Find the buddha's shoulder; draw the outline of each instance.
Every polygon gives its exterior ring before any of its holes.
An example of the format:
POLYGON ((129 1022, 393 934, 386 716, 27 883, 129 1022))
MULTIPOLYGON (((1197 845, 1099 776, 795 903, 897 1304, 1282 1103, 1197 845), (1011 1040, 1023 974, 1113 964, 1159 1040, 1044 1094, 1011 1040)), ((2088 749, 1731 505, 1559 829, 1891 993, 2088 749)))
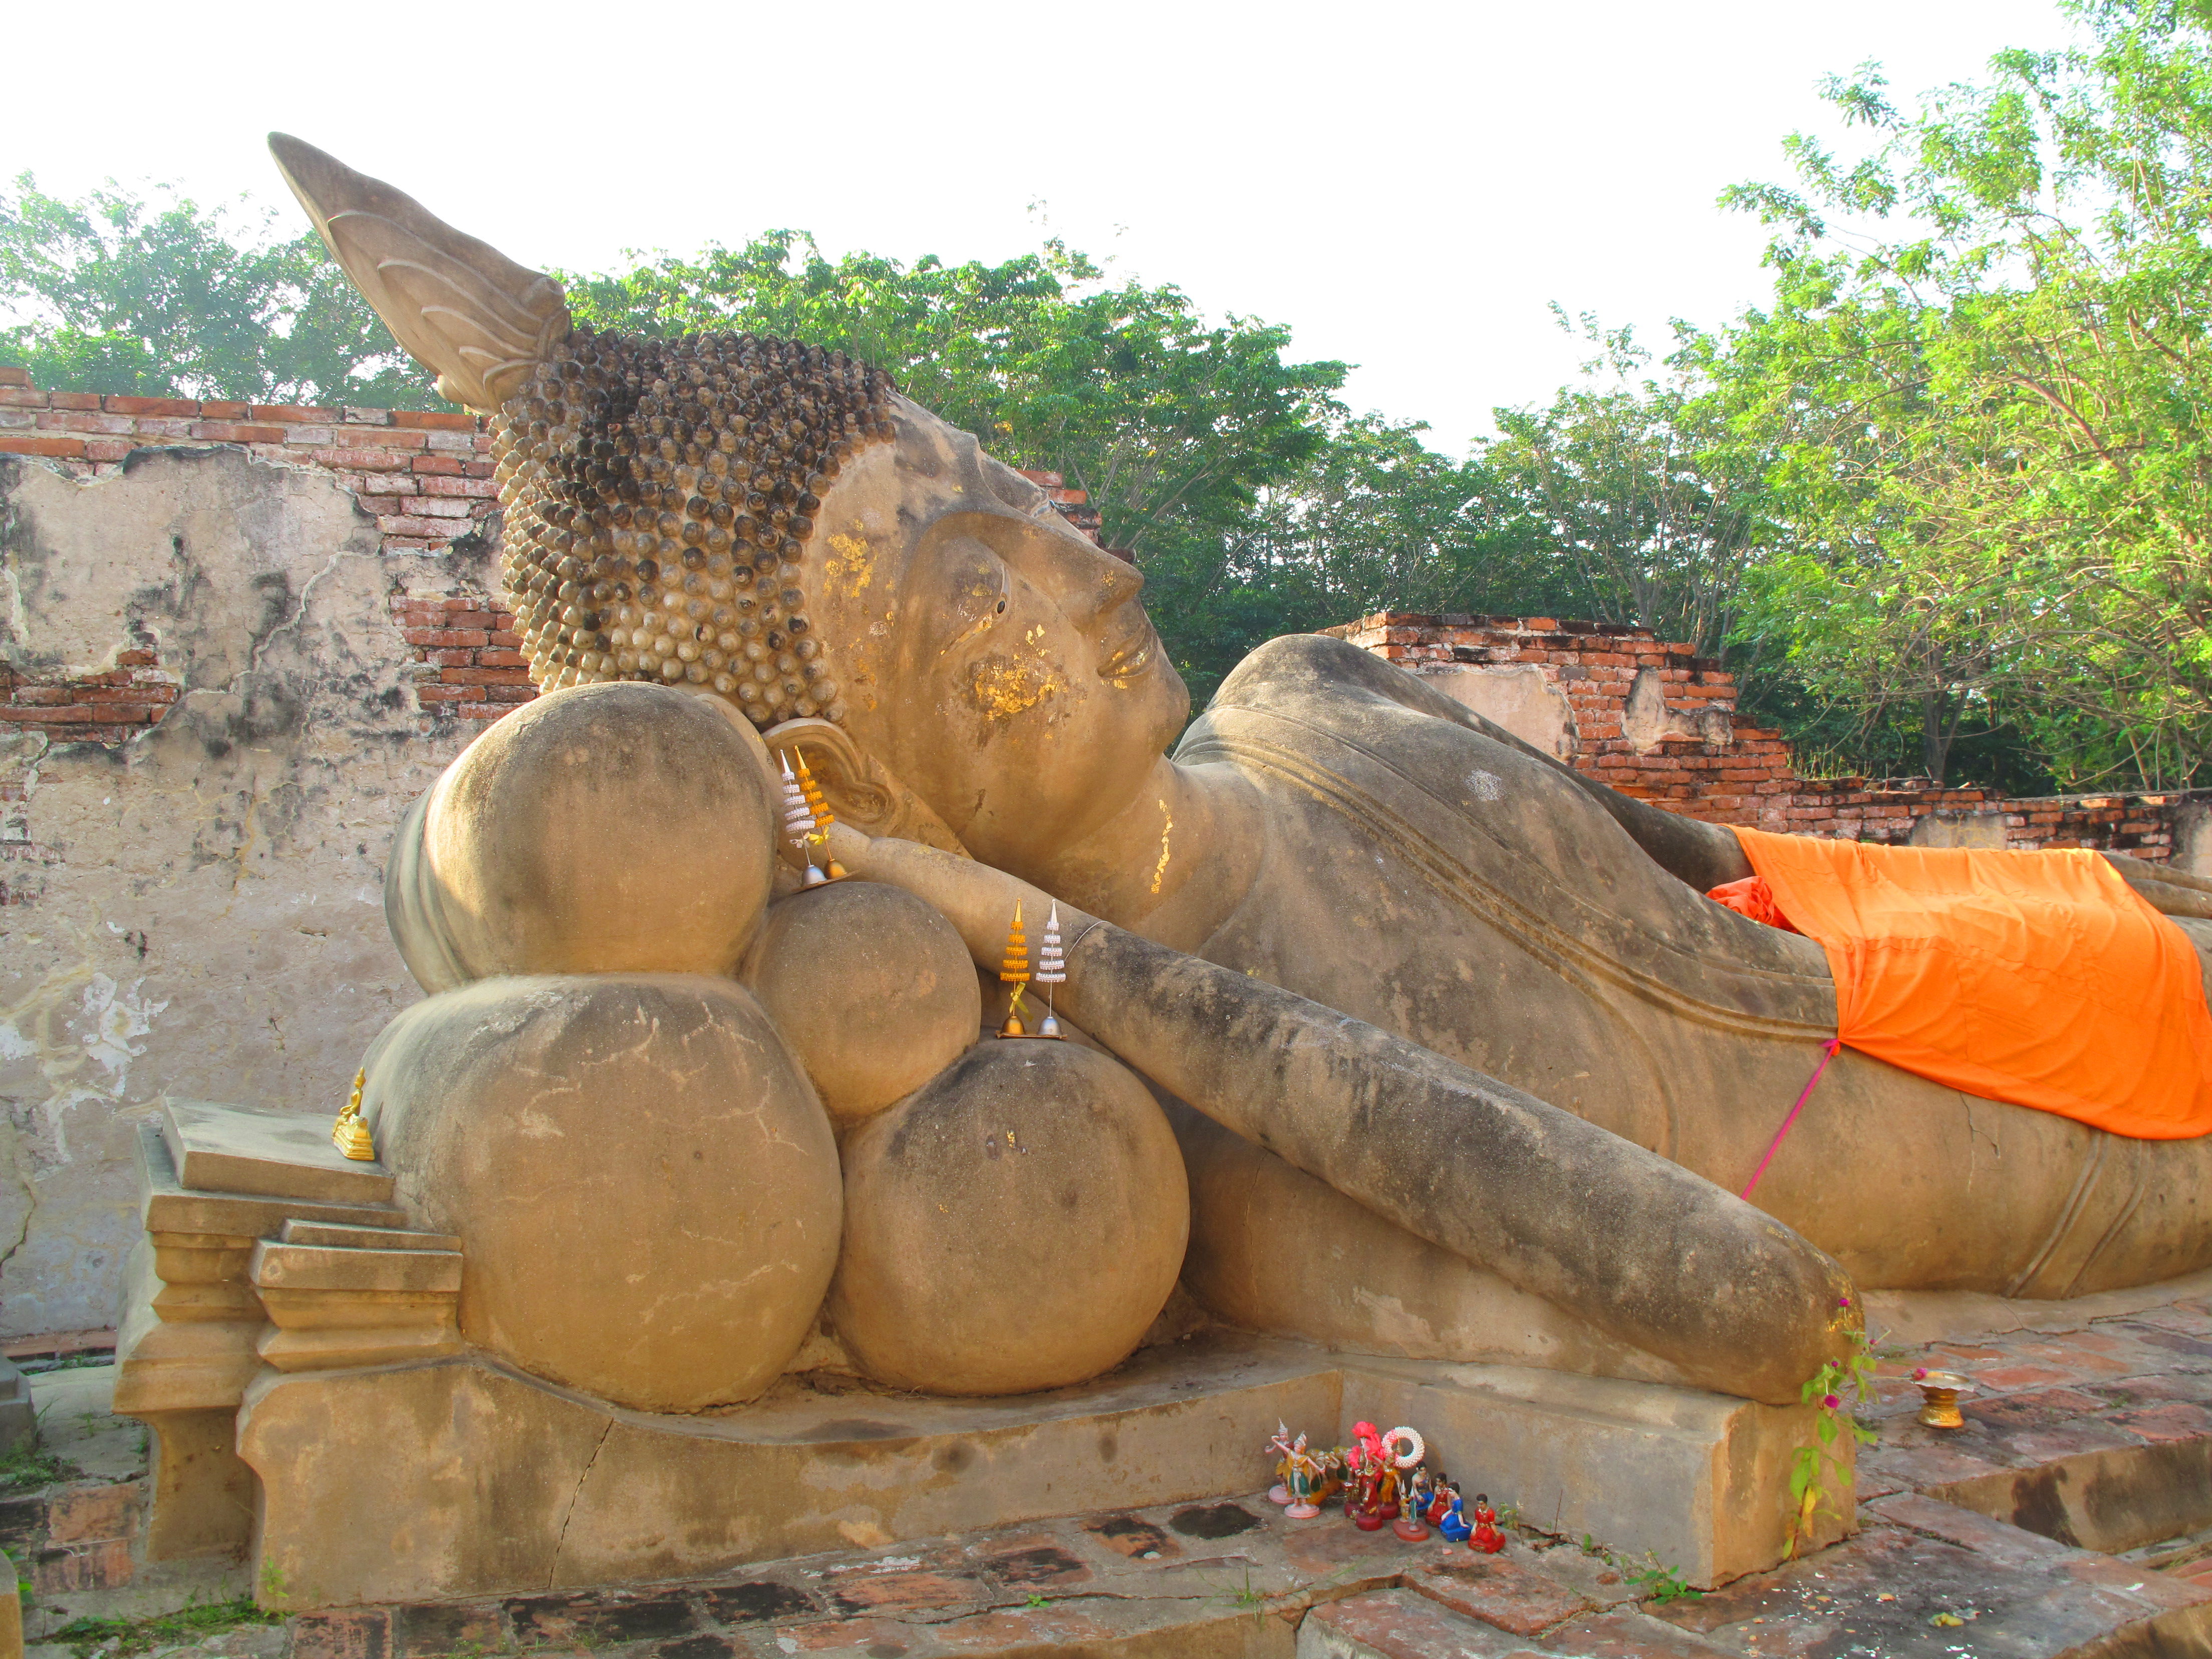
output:
POLYGON ((1233 711, 1287 715, 1331 729, 1378 733, 1389 730, 1432 731, 1437 720, 1471 737, 1495 740, 1504 735, 1490 723, 1414 675, 1344 640, 1322 634, 1280 636, 1255 648, 1226 677, 1207 707, 1208 718, 1233 711))

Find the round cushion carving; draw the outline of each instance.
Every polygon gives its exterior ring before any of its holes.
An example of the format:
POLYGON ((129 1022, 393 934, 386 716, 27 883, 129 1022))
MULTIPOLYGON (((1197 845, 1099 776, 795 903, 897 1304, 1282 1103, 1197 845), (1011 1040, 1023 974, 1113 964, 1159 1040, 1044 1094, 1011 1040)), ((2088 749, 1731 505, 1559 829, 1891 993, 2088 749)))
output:
POLYGON ((714 700, 644 683, 611 683, 550 692, 493 723, 459 757, 402 820, 386 878, 386 908, 394 941, 416 981, 433 993, 499 974, 621 972, 732 973, 739 963, 768 901, 775 866, 777 821, 766 751, 757 734, 714 700))
POLYGON ((771 906, 747 958, 743 975, 805 1067, 833 1122, 842 1129, 890 1106, 953 1062, 978 1036, 982 1003, 975 969, 957 931, 925 900, 888 884, 849 879, 793 895, 771 906))
POLYGON ((924 1088, 848 1133, 843 1149, 847 1199, 843 1248, 829 1308, 839 1336, 867 1376, 896 1387, 951 1395, 1012 1395, 1068 1385, 1097 1376, 1128 1355, 1168 1299, 1182 1265, 1188 1224, 1187 1186, 1176 1142, 1160 1109, 1136 1076, 1106 1055, 1070 1042, 1012 1040, 981 1042, 924 1088))
POLYGON ((685 1413, 755 1397, 779 1375, 811 1328, 835 1267, 842 1219, 836 1139, 811 1088, 756 1000, 734 981, 688 975, 500 977, 428 999, 392 1020, 369 1050, 362 1107, 382 1162, 398 1176, 398 1198, 419 1225, 462 1238, 461 1328, 465 1338, 532 1374, 636 1410, 685 1413))

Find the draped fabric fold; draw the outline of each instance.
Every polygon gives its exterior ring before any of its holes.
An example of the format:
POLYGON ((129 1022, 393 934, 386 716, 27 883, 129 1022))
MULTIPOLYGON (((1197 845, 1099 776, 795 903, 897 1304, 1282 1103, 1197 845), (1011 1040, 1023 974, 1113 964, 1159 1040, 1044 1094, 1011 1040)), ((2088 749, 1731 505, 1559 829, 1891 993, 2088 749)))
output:
POLYGON ((1893 848, 1736 829, 1757 877, 1714 891, 1714 898, 1762 921, 1766 909, 1824 946, 1836 985, 1839 1040, 1852 1048, 1970 1094, 2051 1111, 2116 1133, 2139 1139, 2186 1139, 2212 1132, 2212 1030, 2199 960, 2185 934, 2139 896, 2097 853, 1893 848))

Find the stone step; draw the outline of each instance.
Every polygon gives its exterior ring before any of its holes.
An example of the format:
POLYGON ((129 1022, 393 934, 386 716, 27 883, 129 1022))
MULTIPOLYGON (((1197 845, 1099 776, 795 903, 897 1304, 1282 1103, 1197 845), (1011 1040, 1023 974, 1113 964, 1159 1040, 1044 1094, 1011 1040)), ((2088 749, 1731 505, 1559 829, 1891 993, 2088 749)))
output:
POLYGON ((142 1123, 137 1143, 142 1167, 141 1223, 149 1234, 214 1236, 247 1238, 276 1236, 288 1219, 303 1219, 342 1225, 404 1226, 405 1213, 387 1201, 326 1202, 301 1198, 189 1188, 182 1181, 163 1127, 142 1123))
POLYGON ((171 1099, 165 1100, 161 1127, 181 1186, 195 1191, 261 1195, 325 1202, 388 1203, 392 1196, 395 1178, 378 1163, 348 1159, 330 1142, 331 1116, 171 1099))
POLYGON ((294 1218, 286 1220, 279 1236, 285 1243, 348 1249, 457 1252, 462 1249, 459 1236, 381 1226, 346 1225, 294 1218))
POLYGON ((257 1290, 455 1294, 460 1286, 462 1258, 458 1250, 408 1247, 392 1249, 351 1248, 264 1240, 254 1245, 248 1274, 257 1290))

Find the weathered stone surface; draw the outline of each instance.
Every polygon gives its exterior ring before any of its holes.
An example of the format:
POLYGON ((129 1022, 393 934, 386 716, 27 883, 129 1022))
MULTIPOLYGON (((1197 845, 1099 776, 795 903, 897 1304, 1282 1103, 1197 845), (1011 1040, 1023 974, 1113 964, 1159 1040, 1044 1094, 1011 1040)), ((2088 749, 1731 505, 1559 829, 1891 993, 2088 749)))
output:
POLYGON ((811 1326, 837 1258, 840 1198, 835 1139, 811 1089, 758 1006, 736 982, 695 975, 601 975, 492 979, 430 999, 400 1016, 370 1049, 363 1111, 405 1206, 424 1227, 465 1241, 459 1322, 469 1340, 536 1375, 640 1410, 692 1411, 755 1396, 781 1371, 811 1326))
MULTIPOLYGON (((1514 1504, 1523 1518, 1547 1531, 1596 1537, 1631 1558, 1650 1552, 1693 1583, 1712 1584, 1772 1564, 1786 1547, 1788 1473, 1796 1448, 1812 1443, 1815 1413, 1809 1408, 1771 1407, 1703 1391, 1506 1367, 1423 1366, 1403 1361, 1362 1360, 1348 1371, 1347 1390, 1375 1419, 1416 1424, 1428 1436, 1433 1460, 1470 1496, 1479 1490, 1514 1504)), ((1844 1523, 1829 1517, 1815 1535, 1821 1543, 1840 1535, 1844 1523)), ((1853 1507, 1846 1477, 1838 1508, 1847 1516, 1853 1507)))
POLYGON ((679 1418, 611 1411, 474 1358, 392 1370, 264 1374, 240 1414, 240 1451, 264 1483, 263 1562, 303 1607, 653 1581, 816 1550, 882 1545, 1089 1508, 1186 1502, 1237 1487, 1279 1420, 1334 1421, 1340 1410, 1339 1376, 1322 1354, 1291 1345, 1262 1343, 1146 1351, 1108 1380, 1033 1401, 951 1401, 875 1394, 774 1398, 736 1413, 679 1418))
POLYGON ((975 1041, 982 1007, 976 978, 958 934, 935 910, 902 890, 877 883, 848 880, 793 894, 771 907, 742 974, 804 1066, 832 1121, 841 1128, 857 1123, 924 1085, 975 1041))
POLYGON ((175 698, 158 723, 114 747, 15 735, 0 742, 0 782, 20 793, 0 808, 0 1241, 19 1241, 0 1268, 0 1331, 14 1334, 111 1325, 132 1234, 133 1126, 154 1117, 159 1095, 284 1106, 328 1125, 374 1031, 417 994, 390 946, 378 896, 385 851, 395 819, 452 756, 457 738, 422 730, 408 645, 389 622, 392 591, 482 586, 487 558, 480 543, 438 557, 383 551, 373 521, 332 474, 271 465, 227 448, 141 454, 111 477, 75 480, 34 462, 0 458, 0 652, 19 670, 86 674, 113 670, 123 652, 151 652, 175 698))
POLYGON ((389 1204, 394 1183, 390 1173, 374 1162, 347 1159, 332 1143, 329 1125, 305 1116, 247 1106, 222 1106, 171 1098, 164 1103, 161 1127, 179 1186, 198 1191, 376 1206, 389 1204))
POLYGON ((844 1146, 846 1200, 843 1245, 828 1309, 839 1335, 868 1375, 890 1385, 942 1394, 1000 1395, 1065 1387, 1099 1375, 1133 1350, 1166 1301, 1182 1265, 1189 1212, 1183 1170, 1172 1132, 1142 1081, 1106 1055, 1072 1042, 1038 1039, 984 1042, 916 1094, 854 1130, 844 1146))
POLYGON ((1468 1617, 1425 1596, 1403 1589, 1389 1589, 1328 1603, 1309 1613, 1298 1626, 1297 1659, 1496 1659, 1526 1649, 1526 1643, 1497 1626, 1468 1617))
POLYGON ((404 821, 385 879, 385 904, 394 941, 419 982, 434 992, 495 975, 604 972, 728 974, 737 968, 769 896, 777 833, 766 751, 750 726, 712 701, 653 684, 583 685, 536 699, 494 725, 451 766, 404 821))

